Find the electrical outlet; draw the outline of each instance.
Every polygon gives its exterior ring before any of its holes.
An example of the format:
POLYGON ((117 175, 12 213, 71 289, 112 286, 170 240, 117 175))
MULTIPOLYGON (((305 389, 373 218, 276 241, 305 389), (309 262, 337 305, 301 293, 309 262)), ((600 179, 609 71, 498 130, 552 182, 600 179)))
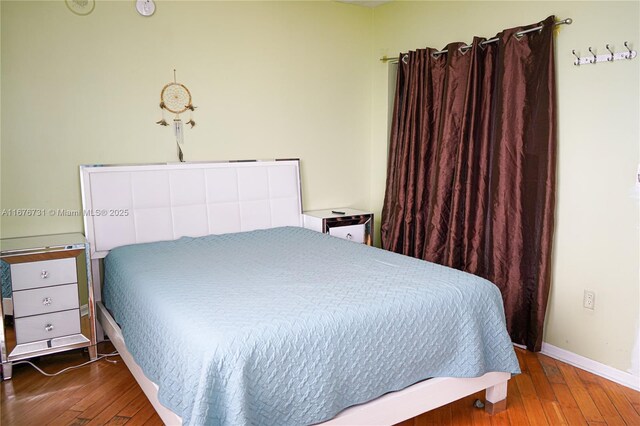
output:
POLYGON ((584 290, 583 304, 584 308, 591 309, 589 310, 594 310, 595 304, 595 292, 588 290, 584 290))

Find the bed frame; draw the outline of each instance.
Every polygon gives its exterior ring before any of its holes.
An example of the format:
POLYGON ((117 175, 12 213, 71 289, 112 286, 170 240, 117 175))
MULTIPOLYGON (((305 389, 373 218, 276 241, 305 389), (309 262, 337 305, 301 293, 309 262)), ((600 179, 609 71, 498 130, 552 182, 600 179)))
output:
MULTIPOLYGON (((119 326, 101 302, 101 285, 100 262, 113 248, 129 244, 177 239, 183 236, 193 237, 223 233, 238 232, 282 226, 302 226, 302 205, 299 160, 276 160, 208 163, 182 163, 115 166, 92 165, 80 167, 85 234, 90 246, 94 290, 100 339, 103 332, 108 336, 164 423, 168 425, 180 425, 181 418, 158 402, 158 386, 146 377, 127 349, 119 326)), ((486 389, 486 411, 492 414, 506 409, 507 382, 511 373, 491 372, 477 378, 434 378, 420 382, 405 389, 387 394, 367 403, 348 408, 322 425, 389 425, 401 422, 479 391, 486 389)))

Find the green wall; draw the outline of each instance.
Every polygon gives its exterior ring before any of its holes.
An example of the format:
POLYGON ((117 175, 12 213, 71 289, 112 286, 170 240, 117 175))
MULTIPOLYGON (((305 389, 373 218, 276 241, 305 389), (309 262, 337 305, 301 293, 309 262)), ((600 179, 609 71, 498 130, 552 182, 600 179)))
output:
MULTIPOLYGON (((368 163, 371 125, 371 82, 372 10, 334 2, 158 2, 156 13, 148 19, 138 15, 133 1, 97 1, 94 12, 87 16, 74 16, 61 1, 2 1, 2 50, 1 208, 80 209, 79 164, 141 163, 177 161, 175 140, 171 129, 154 124, 160 118, 159 97, 162 86, 173 79, 173 69, 193 94, 197 127, 186 130, 185 159, 195 161, 242 159, 302 158, 304 208, 308 209, 338 206, 367 207, 369 196, 368 163)), ((4 217, 1 222, 2 237, 83 231, 80 217, 4 217)))

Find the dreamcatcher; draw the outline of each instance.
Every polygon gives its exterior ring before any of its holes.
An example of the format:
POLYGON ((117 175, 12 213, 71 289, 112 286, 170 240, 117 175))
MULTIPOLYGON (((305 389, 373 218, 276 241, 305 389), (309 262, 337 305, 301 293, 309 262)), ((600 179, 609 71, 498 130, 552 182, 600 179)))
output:
POLYGON ((176 72, 174 69, 174 82, 166 84, 162 89, 160 97, 161 98, 159 106, 162 112, 162 119, 155 123, 164 126, 170 126, 165 117, 165 110, 176 115, 173 119, 173 127, 178 149, 178 156, 180 161, 183 162, 183 153, 181 147, 184 143, 184 128, 180 115, 188 110, 190 111, 189 121, 185 123, 193 128, 196 124, 193 118, 193 113, 196 107, 192 105, 192 99, 191 94, 185 85, 176 82, 176 72))

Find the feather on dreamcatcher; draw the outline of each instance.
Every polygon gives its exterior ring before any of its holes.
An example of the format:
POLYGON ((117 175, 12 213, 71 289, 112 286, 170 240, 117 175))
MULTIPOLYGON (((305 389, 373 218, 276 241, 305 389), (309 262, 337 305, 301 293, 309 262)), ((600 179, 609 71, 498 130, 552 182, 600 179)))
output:
POLYGON ((175 115, 173 119, 173 127, 177 145, 179 161, 183 162, 183 153, 181 148, 184 143, 184 127, 180 115, 188 110, 190 111, 189 120, 185 123, 193 128, 196 124, 193 118, 193 113, 196 107, 192 103, 192 97, 190 92, 185 85, 176 81, 176 72, 174 69, 174 81, 165 85, 162 90, 160 96, 160 102, 159 106, 162 112, 162 118, 155 123, 164 126, 170 126, 165 117, 165 110, 175 115))

